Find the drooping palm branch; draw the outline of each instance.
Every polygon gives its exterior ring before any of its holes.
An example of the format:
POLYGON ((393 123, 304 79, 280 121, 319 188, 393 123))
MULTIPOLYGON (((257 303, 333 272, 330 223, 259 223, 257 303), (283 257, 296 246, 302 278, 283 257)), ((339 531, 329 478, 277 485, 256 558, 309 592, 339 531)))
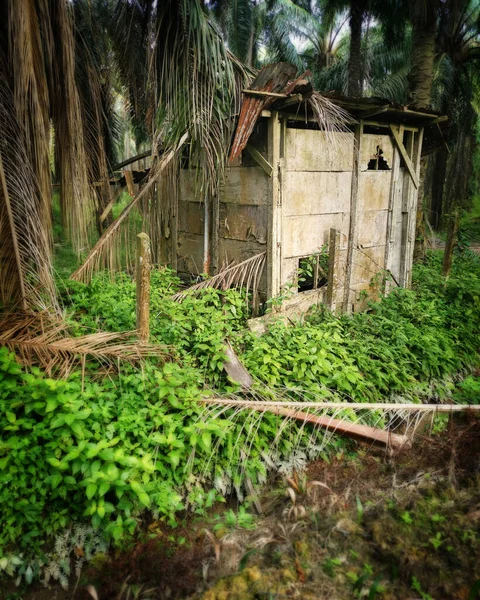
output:
POLYGON ((59 377, 67 377, 73 369, 84 365, 87 358, 92 359, 109 369, 118 367, 118 361, 134 363, 147 357, 155 357, 165 360, 169 354, 169 348, 163 346, 139 344, 135 339, 136 332, 101 332, 75 337, 69 335, 68 328, 64 320, 54 316, 49 312, 16 311, 5 313, 0 321, 0 344, 15 352, 21 363, 26 366, 39 365, 50 375, 54 374, 59 377))
POLYGON ((45 225, 45 202, 42 198, 41 186, 36 177, 27 151, 29 136, 21 127, 16 118, 13 95, 7 87, 0 88, 0 130, 2 134, 0 145, 0 306, 16 306, 24 308, 47 307, 56 309, 55 288, 52 275, 48 230, 45 225))

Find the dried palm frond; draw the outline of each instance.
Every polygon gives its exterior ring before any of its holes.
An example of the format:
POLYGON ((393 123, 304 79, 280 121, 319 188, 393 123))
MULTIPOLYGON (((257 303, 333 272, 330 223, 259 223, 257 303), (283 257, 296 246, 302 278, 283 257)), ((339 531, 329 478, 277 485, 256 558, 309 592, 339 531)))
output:
POLYGON ((266 260, 266 252, 262 252, 239 263, 227 267, 214 276, 177 293, 173 297, 174 300, 180 301, 189 295, 197 293, 201 290, 208 288, 213 288, 225 290, 231 287, 244 288, 248 297, 250 289, 255 296, 258 289, 258 284, 262 275, 266 260))
POLYGON ((38 190, 39 214, 43 225, 48 231, 50 224, 50 201, 51 189, 49 159, 50 121, 50 102, 47 78, 45 68, 45 59, 42 38, 42 30, 46 28, 41 15, 37 14, 34 0, 27 0, 20 2, 9 0, 9 48, 10 60, 14 70, 13 85, 14 108, 17 120, 23 126, 25 154, 37 178, 38 190))
POLYGON ((63 319, 53 317, 48 312, 34 313, 18 311, 4 314, 0 322, 0 344, 15 352, 21 363, 27 366, 39 365, 50 375, 65 377, 75 368, 83 367, 87 358, 95 360, 107 367, 113 368, 117 366, 118 361, 133 363, 148 357, 167 358, 169 349, 165 346, 143 345, 135 341, 136 332, 101 332, 72 338, 68 333, 68 326, 63 319))
POLYGON ((157 163, 151 169, 147 183, 144 185, 140 191, 114 222, 109 226, 91 250, 83 264, 71 275, 71 279, 85 282, 90 280, 94 272, 102 268, 108 263, 112 268, 114 263, 112 258, 109 259, 115 251, 116 245, 123 240, 115 236, 131 212, 147 195, 153 191, 154 185, 163 172, 176 157, 188 138, 188 134, 185 133, 173 149, 164 153, 157 163))
MULTIPOLYGON (((262 436, 270 436, 265 441, 266 450, 261 454, 266 470, 280 470, 287 472, 301 469, 324 452, 337 434, 348 435, 350 429, 354 438, 368 442, 386 445, 389 450, 397 450, 403 447, 408 448, 418 428, 426 426, 426 417, 430 426, 437 414, 472 410, 479 411, 480 407, 451 404, 439 405, 401 402, 366 403, 322 399, 321 395, 299 389, 250 388, 248 395, 231 394, 224 396, 209 396, 200 400, 206 407, 198 416, 198 424, 209 423, 222 418, 222 427, 235 433, 236 441, 230 451, 231 460, 228 474, 224 472, 222 478, 223 494, 234 488, 241 496, 242 492, 238 482, 243 481, 253 454, 258 461, 258 445, 253 446, 258 433, 262 429, 262 436), (272 418, 276 423, 272 429, 272 418)), ((203 476, 207 478, 215 469, 215 462, 222 439, 212 446, 209 458, 205 463, 203 476)), ((193 466, 194 449, 187 465, 187 470, 193 466)))
POLYGON ((44 226, 44 204, 41 198, 42 193, 27 154, 25 134, 16 119, 13 95, 7 86, 0 86, 0 129, 2 136, 0 147, 0 303, 5 306, 17 304, 23 308, 36 308, 55 307, 55 288, 53 280, 48 233, 44 226))

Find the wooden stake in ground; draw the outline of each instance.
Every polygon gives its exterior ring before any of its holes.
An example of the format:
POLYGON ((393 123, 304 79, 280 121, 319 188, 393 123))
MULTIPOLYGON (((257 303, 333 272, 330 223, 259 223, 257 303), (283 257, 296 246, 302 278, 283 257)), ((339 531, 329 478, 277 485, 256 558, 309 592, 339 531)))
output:
POLYGON ((149 316, 150 294, 150 281, 151 259, 150 239, 146 233, 140 233, 137 237, 137 258, 136 281, 136 325, 140 343, 147 344, 149 340, 149 316))

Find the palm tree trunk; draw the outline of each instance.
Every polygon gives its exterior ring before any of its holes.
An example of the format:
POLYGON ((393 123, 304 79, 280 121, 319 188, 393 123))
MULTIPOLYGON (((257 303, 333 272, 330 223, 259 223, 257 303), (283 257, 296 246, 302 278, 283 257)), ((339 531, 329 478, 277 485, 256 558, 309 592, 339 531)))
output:
POLYGON ((412 0, 413 47, 411 59, 410 86, 410 103, 417 108, 428 108, 431 101, 431 92, 434 70, 436 27, 436 11, 438 0, 412 0))
POLYGON ((440 149, 432 157, 434 161, 432 177, 432 189, 430 209, 430 222, 434 229, 438 229, 441 225, 443 214, 443 201, 444 197, 445 181, 447 170, 448 151, 445 149, 440 149))
POLYGON ((351 1, 349 22, 350 30, 350 48, 348 64, 348 71, 347 94, 350 96, 358 97, 362 96, 363 80, 362 42, 362 26, 364 17, 365 9, 363 1, 351 1))
POLYGON ((450 220, 447 235, 447 239, 444 254, 442 269, 442 273, 444 277, 448 277, 450 275, 453 259, 453 253, 454 249, 457 244, 458 231, 459 225, 459 212, 457 209, 454 214, 450 216, 450 220))

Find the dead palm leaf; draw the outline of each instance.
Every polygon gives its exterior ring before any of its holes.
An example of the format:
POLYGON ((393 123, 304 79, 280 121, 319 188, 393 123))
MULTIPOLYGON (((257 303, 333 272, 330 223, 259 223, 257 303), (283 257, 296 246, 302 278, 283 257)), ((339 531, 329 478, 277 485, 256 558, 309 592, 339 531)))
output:
POLYGON ((13 313, 5 313, 0 321, 0 344, 15 352, 21 363, 27 366, 39 365, 50 375, 54 374, 59 377, 66 377, 74 369, 80 367, 84 368, 87 359, 96 361, 108 368, 115 368, 119 361, 135 363, 148 357, 155 357, 165 360, 168 356, 168 347, 153 345, 143 345, 135 341, 136 332, 101 332, 72 338, 68 332, 68 327, 64 320, 54 317, 48 312, 36 313, 17 311, 13 313))
POLYGON ((163 154, 158 163, 151 169, 148 180, 137 195, 103 234, 91 250, 83 264, 71 275, 71 279, 79 281, 89 281, 94 272, 98 270, 105 264, 105 256, 114 250, 115 241, 115 234, 118 232, 130 213, 147 195, 152 189, 154 185, 163 172, 178 154, 188 138, 188 134, 185 133, 173 149, 163 154))
POLYGON ((258 290, 258 284, 262 275, 266 260, 266 252, 262 252, 240 263, 231 265, 227 267, 214 276, 177 293, 173 297, 174 300, 180 301, 189 295, 193 295, 207 288, 212 288, 224 290, 228 289, 232 287, 245 289, 248 297, 249 290, 255 295, 258 290))
MULTIPOLYGON (((6 85, 0 88, 0 130, 2 134, 2 141, 0 145, 0 303, 5 306, 16 304, 24 308, 55 307, 55 287, 53 282, 48 232, 45 228, 44 207, 39 186, 26 150, 28 143, 25 132, 17 122, 13 95, 6 85)), ((2 69, 0 60, 0 73, 2 69)))

